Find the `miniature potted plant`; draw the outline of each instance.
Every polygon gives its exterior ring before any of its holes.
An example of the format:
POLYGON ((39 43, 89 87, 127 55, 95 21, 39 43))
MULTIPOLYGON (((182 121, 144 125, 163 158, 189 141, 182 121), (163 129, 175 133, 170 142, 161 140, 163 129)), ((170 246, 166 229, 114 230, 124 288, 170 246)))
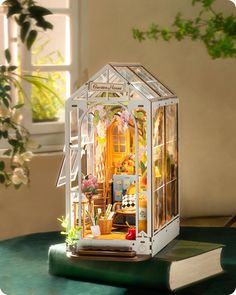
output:
POLYGON ((60 232, 62 233, 61 234, 66 236, 65 240, 67 248, 72 254, 76 254, 77 250, 78 241, 79 241, 80 232, 82 228, 83 227, 75 226, 69 226, 68 221, 65 217, 62 216, 61 218, 57 218, 57 220, 61 222, 61 225, 64 230, 60 232))

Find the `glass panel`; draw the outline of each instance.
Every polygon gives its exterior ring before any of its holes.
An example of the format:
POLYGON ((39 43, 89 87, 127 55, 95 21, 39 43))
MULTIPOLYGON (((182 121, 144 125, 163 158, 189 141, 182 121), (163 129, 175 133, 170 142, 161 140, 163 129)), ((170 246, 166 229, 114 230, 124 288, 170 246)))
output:
POLYGON ((114 135, 118 135, 118 127, 116 127, 118 126, 114 127, 112 132, 114 135))
POLYGON ((128 81, 145 97, 148 98, 153 98, 157 96, 155 92, 147 85, 137 76, 131 71, 126 67, 115 67, 118 72, 128 81))
POLYGON ((64 72, 33 72, 35 84, 32 87, 31 99, 32 111, 33 122, 56 121, 60 119, 63 120, 64 116, 64 101, 69 91, 67 85, 69 85, 69 77, 68 73, 64 72), (38 87, 38 82, 41 82, 42 86, 38 87))
POLYGON ((166 176, 167 182, 168 182, 176 178, 177 178, 177 143, 175 140, 174 142, 168 143, 166 146, 166 176))
POLYGON ((113 136, 113 142, 114 144, 118 144, 118 137, 117 136, 113 136))
POLYGON ((114 71, 108 70, 109 72, 109 83, 124 83, 124 79, 123 81, 119 76, 118 78, 118 75, 113 72, 114 71))
POLYGON ((70 51, 69 28, 69 17, 64 15, 47 15, 47 20, 53 24, 53 30, 49 30, 40 32, 36 41, 33 46, 32 53, 32 65, 61 65, 70 63, 70 51), (55 36, 59 36, 59 38, 55 38, 55 36))
POLYGON ((177 139, 177 106, 176 104, 174 105, 170 105, 165 107, 166 113, 166 141, 172 141, 177 139))
POLYGON ((120 136, 120 144, 125 144, 125 137, 124 136, 120 136))
POLYGON ((139 166, 140 186, 141 190, 146 191, 147 187, 147 136, 146 132, 147 128, 147 122, 146 120, 147 116, 146 111, 142 108, 139 108, 135 109, 133 114, 136 119, 136 121, 138 129, 138 136, 139 134, 138 141, 138 146, 139 152, 138 156, 139 162, 139 166))
POLYGON ((163 185, 164 179, 164 145, 162 146, 160 146, 153 149, 153 170, 154 186, 154 190, 155 190, 161 186, 163 185))
POLYGON ((119 152, 118 145, 114 145, 113 148, 114 153, 115 152, 119 152))
POLYGON ((157 191, 154 192, 154 230, 156 230, 165 224, 165 206, 164 191, 164 187, 162 187, 157 190, 157 191))
MULTIPOLYGON (((81 144, 81 168, 82 174, 86 175, 90 173, 91 174, 93 174, 93 167, 94 169, 93 160, 93 156, 94 136, 93 115, 89 113, 87 113, 83 118, 82 124, 81 127, 81 140, 80 138, 78 142, 77 140, 77 144, 81 144)), ((83 113, 81 111, 81 117, 83 113)))
POLYGON ((68 8, 69 6, 69 0, 59 0, 61 1, 55 0, 38 0, 37 3, 38 5, 48 8, 68 8))
POLYGON ((154 90, 161 96, 168 96, 173 94, 165 87, 153 76, 147 71, 142 67, 141 66, 137 67, 138 66, 134 67, 129 67, 142 79, 154 90))
MULTIPOLYGON (((79 158, 78 151, 76 150, 72 150, 70 151, 71 159, 71 182, 73 182, 76 178, 76 176, 78 172, 78 162, 79 158)), ((66 179, 65 163, 67 162, 66 159, 66 157, 64 157, 57 183, 57 187, 64 185, 65 185, 66 179)))
POLYGON ((126 150, 126 149, 125 145, 120 145, 120 152, 125 152, 126 150))
POLYGON ((164 107, 161 107, 157 109, 156 110, 154 113, 153 120, 153 143, 154 147, 159 145, 164 144, 164 107))
POLYGON ((94 80, 93 82, 107 83, 108 78, 107 75, 108 77, 107 69, 106 71, 94 80))
POLYGON ((172 218, 178 214, 178 198, 177 181, 172 181, 166 185, 167 206, 166 209, 166 217, 167 221, 171 220, 172 218))
POLYGON ((65 185, 66 178, 65 173, 65 157, 64 155, 60 171, 57 182, 57 187, 59 187, 63 185, 65 185))
POLYGON ((131 89, 129 96, 130 100, 139 100, 143 99, 141 95, 139 95, 141 94, 136 91, 132 90, 131 89))

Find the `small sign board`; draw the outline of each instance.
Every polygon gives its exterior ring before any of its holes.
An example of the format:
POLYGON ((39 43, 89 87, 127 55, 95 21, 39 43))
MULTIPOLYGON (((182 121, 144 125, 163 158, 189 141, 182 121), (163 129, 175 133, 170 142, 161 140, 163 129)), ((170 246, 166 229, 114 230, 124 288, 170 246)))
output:
POLYGON ((125 83, 102 83, 90 82, 89 85, 89 90, 92 91, 102 91, 119 92, 125 92, 125 83))

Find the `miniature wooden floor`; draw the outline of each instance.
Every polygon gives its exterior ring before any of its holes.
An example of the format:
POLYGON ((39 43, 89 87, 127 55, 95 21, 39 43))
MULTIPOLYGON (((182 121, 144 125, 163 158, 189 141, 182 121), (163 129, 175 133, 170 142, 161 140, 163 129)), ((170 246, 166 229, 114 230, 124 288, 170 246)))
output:
POLYGON ((107 240, 125 240, 125 237, 126 233, 120 232, 114 232, 116 231, 112 232, 111 234, 101 235, 95 238, 89 236, 91 235, 88 234, 88 236, 84 237, 89 239, 93 238, 91 239, 107 240))

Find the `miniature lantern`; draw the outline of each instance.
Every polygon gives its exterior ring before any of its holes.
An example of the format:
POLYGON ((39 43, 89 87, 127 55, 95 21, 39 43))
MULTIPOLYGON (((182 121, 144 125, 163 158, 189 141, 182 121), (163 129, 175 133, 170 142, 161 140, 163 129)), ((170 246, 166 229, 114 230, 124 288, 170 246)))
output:
POLYGON ((143 67, 139 64, 120 64, 110 63, 104 67, 70 97, 66 102, 65 139, 65 157, 58 180, 57 186, 65 184, 66 188, 66 214, 71 225, 79 225, 83 228, 79 245, 91 247, 126 247, 133 250, 139 255, 148 255, 153 256, 179 234, 178 162, 178 98, 143 67), (91 228, 96 225, 100 225, 100 232, 95 236, 91 228))

